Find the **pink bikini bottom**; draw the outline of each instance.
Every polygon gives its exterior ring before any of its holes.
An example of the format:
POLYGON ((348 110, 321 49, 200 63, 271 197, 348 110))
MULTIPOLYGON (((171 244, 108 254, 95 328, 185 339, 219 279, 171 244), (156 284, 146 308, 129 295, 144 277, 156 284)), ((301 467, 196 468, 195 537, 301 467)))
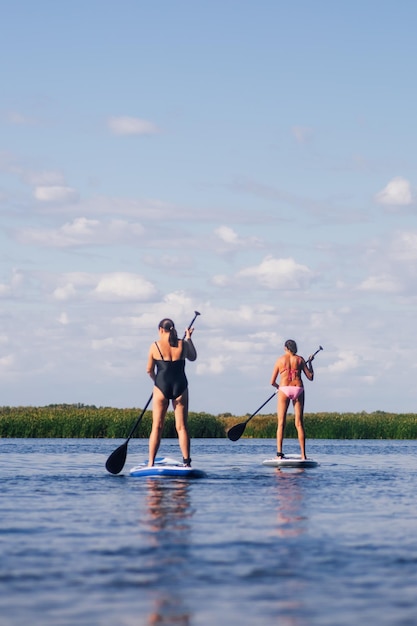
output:
POLYGON ((279 386, 279 390, 283 392, 288 398, 292 400, 296 400, 301 396, 304 391, 304 387, 292 386, 279 386))

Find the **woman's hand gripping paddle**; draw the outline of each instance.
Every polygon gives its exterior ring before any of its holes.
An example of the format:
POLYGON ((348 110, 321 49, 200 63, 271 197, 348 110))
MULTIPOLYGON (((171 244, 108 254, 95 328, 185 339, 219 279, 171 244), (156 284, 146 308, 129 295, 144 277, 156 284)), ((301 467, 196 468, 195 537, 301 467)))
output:
POLYGON ((318 353, 319 352, 323 350, 323 347, 320 345, 318 349, 310 356, 306 362, 307 363, 308 363, 314 360, 314 358, 318 353))
MULTIPOLYGON (((251 415, 247 418, 244 422, 237 424, 229 429, 227 433, 228 438, 232 441, 237 441, 243 434, 245 430, 247 424, 253 417, 257 415, 262 408, 275 396, 278 391, 278 387, 275 392, 251 415)), ((319 351, 323 350, 322 346, 319 346, 319 348, 307 361, 307 363, 311 362, 319 351)))
MULTIPOLYGON (((126 460, 128 444, 140 422, 142 419, 145 412, 152 400, 153 396, 152 393, 146 404, 131 430, 125 442, 115 450, 111 454, 108 458, 105 465, 107 471, 113 474, 117 474, 121 472, 124 466, 126 460)), ((196 319, 201 314, 197 311, 195 311, 195 314, 187 329, 190 329, 196 319)), ((185 338, 185 333, 183 338, 185 338)))

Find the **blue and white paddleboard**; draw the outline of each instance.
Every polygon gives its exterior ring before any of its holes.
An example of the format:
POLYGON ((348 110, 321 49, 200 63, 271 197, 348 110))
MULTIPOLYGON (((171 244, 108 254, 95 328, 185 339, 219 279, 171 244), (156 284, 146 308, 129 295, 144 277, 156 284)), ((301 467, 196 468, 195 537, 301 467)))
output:
POLYGON ((130 471, 130 476, 137 477, 170 477, 193 478, 201 478, 206 476, 206 473, 202 470, 191 467, 184 467, 184 465, 174 459, 167 457, 163 457, 161 458, 156 458, 153 467, 148 467, 147 461, 141 464, 132 468, 130 471))
POLYGON ((262 464, 269 467, 282 468, 312 468, 317 466, 318 464, 314 459, 308 459, 304 460, 299 456, 289 455, 281 458, 277 457, 270 459, 264 460, 262 464))

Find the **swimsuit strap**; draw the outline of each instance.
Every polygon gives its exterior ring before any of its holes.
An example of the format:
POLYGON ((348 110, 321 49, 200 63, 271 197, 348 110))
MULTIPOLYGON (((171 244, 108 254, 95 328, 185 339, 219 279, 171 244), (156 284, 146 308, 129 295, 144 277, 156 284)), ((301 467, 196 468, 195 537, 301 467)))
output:
POLYGON ((158 350, 162 360, 164 360, 162 353, 157 342, 155 340, 155 344, 158 350))
MULTIPOLYGON (((164 360, 164 358, 161 351, 159 346, 157 342, 156 341, 154 342, 158 350, 162 360, 164 360)), ((182 344, 181 355, 179 360, 183 360, 184 344, 184 342, 182 342, 182 344)))

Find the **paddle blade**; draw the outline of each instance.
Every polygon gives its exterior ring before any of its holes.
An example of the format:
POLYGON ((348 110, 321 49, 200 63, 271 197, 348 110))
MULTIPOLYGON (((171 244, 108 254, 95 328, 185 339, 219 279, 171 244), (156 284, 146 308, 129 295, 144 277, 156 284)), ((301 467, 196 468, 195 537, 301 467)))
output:
POLYGON ((232 441, 236 441, 241 437, 245 430, 246 426, 246 422, 242 423, 240 423, 234 426, 228 430, 227 434, 228 438, 232 441))
POLYGON ((117 474, 121 472, 124 466, 126 460, 127 452, 128 441, 117 448, 108 458, 105 465, 107 471, 113 474, 117 474))

